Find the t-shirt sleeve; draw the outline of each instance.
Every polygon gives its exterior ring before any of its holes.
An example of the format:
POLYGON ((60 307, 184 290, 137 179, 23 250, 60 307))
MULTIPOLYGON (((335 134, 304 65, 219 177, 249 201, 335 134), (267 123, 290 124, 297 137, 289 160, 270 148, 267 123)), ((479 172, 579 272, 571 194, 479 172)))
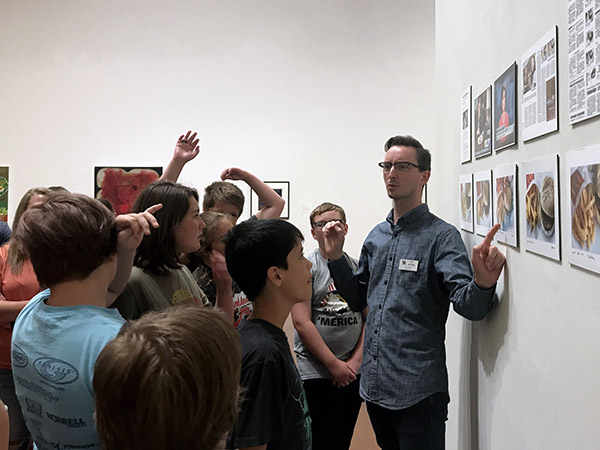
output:
POLYGON ((241 398, 242 398, 238 420, 232 432, 229 448, 249 447, 263 445, 282 438, 282 433, 284 432, 283 399, 286 394, 282 389, 284 383, 281 364, 271 357, 262 357, 243 371, 241 383, 242 387, 241 398))

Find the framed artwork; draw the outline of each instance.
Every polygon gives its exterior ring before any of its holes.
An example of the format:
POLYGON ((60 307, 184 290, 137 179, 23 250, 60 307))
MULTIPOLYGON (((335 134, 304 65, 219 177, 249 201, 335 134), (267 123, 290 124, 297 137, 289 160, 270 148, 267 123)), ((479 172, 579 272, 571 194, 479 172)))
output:
POLYGON ((559 202, 559 185, 558 154, 522 163, 523 182, 521 186, 525 186, 525 198, 521 200, 522 210, 525 216, 524 248, 528 251, 559 261, 561 257, 560 252, 560 225, 559 202))
POLYGON ((474 230, 473 198, 473 175, 471 174, 460 175, 459 183, 460 197, 460 225, 461 229, 471 232, 475 231, 474 230))
POLYGON ((566 152, 570 191, 570 211, 569 262, 573 264, 600 274, 600 144, 579 150, 566 152))
MULTIPOLYGON (((290 183, 287 181, 264 181, 270 187, 279 195, 285 200, 285 205, 283 210, 280 216, 281 219, 289 219, 289 187, 290 183)), ((251 211, 251 215, 254 215, 264 208, 264 205, 256 193, 252 189, 251 194, 250 205, 251 211)))
POLYGON ((516 163, 496 168, 493 172, 493 209, 495 213, 494 218, 494 224, 500 223, 500 228, 496 235, 497 241, 510 245, 514 247, 518 247, 518 235, 517 231, 518 227, 517 200, 517 168, 516 163))
POLYGON ((491 181, 492 173, 490 169, 485 171, 474 173, 475 194, 475 198, 474 202, 475 206, 475 231, 478 235, 485 236, 491 228, 492 220, 491 189, 491 181))
POLYGON ((9 167, 0 167, 0 221, 8 222, 8 204, 9 182, 9 167))
POLYGON ((478 96, 475 99, 473 107, 474 121, 473 125, 474 131, 474 148, 475 158, 479 158, 491 154, 492 150, 491 137, 492 133, 491 128, 491 95, 492 89, 490 85, 478 96))
POLYGON ((515 61, 494 82, 494 107, 493 105, 494 117, 494 147, 495 151, 502 150, 515 144, 517 139, 516 102, 516 86, 517 66, 515 61))
POLYGON ((108 200, 112 205, 117 215, 129 213, 137 197, 146 186, 158 180, 162 174, 162 167, 95 167, 95 174, 94 178, 95 188, 95 198, 108 200))
POLYGON ((461 142, 460 146, 461 152, 460 158, 462 163, 471 161, 472 154, 471 143, 471 112, 472 90, 470 85, 469 87, 461 96, 461 116, 460 120, 461 122, 461 142))
POLYGON ((521 56, 521 67, 523 78, 522 87, 521 110, 520 114, 522 135, 524 141, 530 140, 548 133, 558 130, 558 95, 557 72, 557 27, 555 26, 549 31, 528 50, 521 56))

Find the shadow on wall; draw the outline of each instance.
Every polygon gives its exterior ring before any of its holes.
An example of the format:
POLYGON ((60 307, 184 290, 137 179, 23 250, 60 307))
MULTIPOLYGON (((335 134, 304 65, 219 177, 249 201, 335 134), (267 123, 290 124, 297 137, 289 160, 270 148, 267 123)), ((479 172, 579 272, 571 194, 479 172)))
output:
MULTIPOLYGON (((498 358, 501 349, 505 344, 505 339, 508 329, 510 306, 508 295, 508 280, 509 270, 507 265, 504 269, 504 274, 499 281, 503 283, 504 297, 494 310, 487 315, 482 321, 476 322, 465 321, 463 330, 461 367, 460 390, 461 395, 460 404, 464 406, 459 409, 459 441, 456 448, 478 450, 480 446, 480 422, 479 403, 480 399, 479 386, 479 367, 481 363, 487 379, 493 378, 494 391, 493 395, 494 399, 501 388, 501 378, 505 367, 508 362, 507 358, 498 358), (503 366, 498 366, 499 361, 503 366)), ((492 410, 493 403, 489 401, 487 409, 492 410)), ((489 444, 483 448, 489 448, 489 444)))

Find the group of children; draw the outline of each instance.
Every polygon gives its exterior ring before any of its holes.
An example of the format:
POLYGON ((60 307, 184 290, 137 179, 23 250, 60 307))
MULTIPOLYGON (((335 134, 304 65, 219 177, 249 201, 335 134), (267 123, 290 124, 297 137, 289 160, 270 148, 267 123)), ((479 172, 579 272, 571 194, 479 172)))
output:
MULTIPOLYGON (((162 180, 145 187, 129 214, 116 216, 95 199, 66 192, 44 192, 42 201, 28 206, 14 226, 10 246, 18 249, 35 274, 39 294, 19 305, 22 309, 12 329, 12 380, 25 422, 37 449, 159 449, 264 448, 273 449, 348 448, 360 406, 357 386, 362 355, 363 314, 351 312, 337 293, 323 257, 323 223, 336 220, 347 228, 344 210, 335 204, 322 204, 310 216, 312 232, 320 247, 308 258, 304 257, 301 232, 290 223, 278 219, 284 201, 262 181, 244 170, 233 168, 223 171, 222 180, 207 187, 201 212, 197 190, 175 183, 182 167, 198 155, 196 133, 181 135, 162 180), (244 179, 267 206, 256 215, 234 227, 243 209, 243 193, 225 179, 244 179), (291 310, 297 331, 296 350, 298 366, 294 363, 283 326, 291 310)), ((12 299, 1 298, 0 319, 6 302, 12 299)), ((13 439, 13 449, 24 442, 13 439)), ((17 413, 9 404, 9 415, 17 413)))

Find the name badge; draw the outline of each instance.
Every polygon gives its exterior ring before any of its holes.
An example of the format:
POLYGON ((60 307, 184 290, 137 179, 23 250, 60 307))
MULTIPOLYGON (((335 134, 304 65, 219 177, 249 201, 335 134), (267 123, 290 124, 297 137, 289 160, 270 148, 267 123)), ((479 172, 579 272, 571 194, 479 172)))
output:
POLYGON ((418 268, 418 260, 413 260, 401 259, 400 261, 399 270, 406 271, 416 272, 418 268))

